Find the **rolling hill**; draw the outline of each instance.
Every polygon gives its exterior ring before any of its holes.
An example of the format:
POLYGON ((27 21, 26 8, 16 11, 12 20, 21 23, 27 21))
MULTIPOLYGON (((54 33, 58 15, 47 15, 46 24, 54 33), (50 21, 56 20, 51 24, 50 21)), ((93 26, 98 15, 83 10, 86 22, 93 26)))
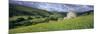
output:
POLYGON ((33 8, 20 5, 10 4, 9 8, 9 12, 10 16, 14 16, 18 15, 16 16, 20 15, 18 16, 23 15, 32 15, 33 16, 38 15, 42 16, 40 15, 45 16, 46 16, 50 14, 50 13, 45 10, 44 10, 33 8))
MULTIPOLYGON (((19 24, 19 22, 23 22, 23 24, 20 24, 22 25, 28 22, 30 21, 35 22, 33 21, 32 20, 33 19, 37 19, 39 20, 35 20, 37 21, 41 20, 40 21, 41 22, 46 22, 44 21, 47 20, 45 21, 50 20, 47 18, 51 18, 54 19, 61 18, 65 16, 61 14, 61 11, 60 13, 58 12, 50 12, 48 11, 35 8, 33 8, 25 6, 14 4, 10 4, 9 9, 9 19, 10 17, 9 21, 10 25, 9 24, 10 28, 15 28, 13 27, 18 26, 19 24), (43 20, 40 19, 43 18, 46 20, 43 20), (31 20, 29 20, 30 18, 31 20), (55 18, 55 17, 56 17, 57 18, 55 18), (17 22, 17 25, 16 24, 17 22), (24 23, 24 22, 25 22, 25 23, 24 23)), ((62 12, 62 13, 63 13, 64 12, 62 12)), ((39 23, 40 22, 38 22, 38 23, 39 23)))
POLYGON ((50 31, 61 30, 65 30, 80 29, 89 29, 94 27, 93 24, 93 10, 83 12, 79 13, 77 13, 79 16, 75 18, 71 19, 63 19, 67 12, 63 12, 51 11, 42 10, 42 9, 33 8, 25 6, 14 4, 10 4, 9 9, 9 32, 10 34, 19 33, 31 32, 35 32, 50 31))

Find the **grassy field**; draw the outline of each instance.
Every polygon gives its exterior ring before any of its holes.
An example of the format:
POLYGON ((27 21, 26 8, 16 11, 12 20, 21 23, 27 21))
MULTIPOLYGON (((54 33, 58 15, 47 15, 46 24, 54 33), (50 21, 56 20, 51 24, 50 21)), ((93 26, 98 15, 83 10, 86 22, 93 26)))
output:
POLYGON ((38 32, 49 31, 62 30, 67 30, 80 29, 88 29, 93 28, 93 15, 85 15, 87 16, 82 16, 75 18, 71 19, 67 19, 55 21, 49 21, 49 23, 42 23, 34 25, 26 26, 21 27, 12 29, 9 30, 9 33, 20 33, 33 32, 38 32))

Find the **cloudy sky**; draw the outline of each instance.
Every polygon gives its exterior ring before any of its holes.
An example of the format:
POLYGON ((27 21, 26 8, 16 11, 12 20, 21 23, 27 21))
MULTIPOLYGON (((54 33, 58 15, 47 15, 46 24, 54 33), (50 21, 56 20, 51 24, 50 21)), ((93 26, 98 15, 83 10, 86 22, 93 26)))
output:
POLYGON ((93 5, 82 5, 76 4, 78 5, 74 4, 65 4, 57 3, 53 3, 41 2, 34 2, 22 1, 10 1, 9 3, 22 5, 29 7, 41 9, 51 11, 57 11, 62 12, 60 11, 67 12, 70 10, 77 11, 78 12, 82 12, 86 11, 93 10, 94 6, 93 8, 93 5))

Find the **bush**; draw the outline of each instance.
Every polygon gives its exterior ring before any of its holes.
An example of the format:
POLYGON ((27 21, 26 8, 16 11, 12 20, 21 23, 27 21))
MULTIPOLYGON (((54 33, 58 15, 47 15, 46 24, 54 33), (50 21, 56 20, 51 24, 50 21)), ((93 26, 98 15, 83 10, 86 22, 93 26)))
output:
POLYGON ((33 23, 29 20, 21 22, 20 21, 21 26, 27 26, 32 24, 33 23))
POLYGON ((21 26, 23 24, 18 23, 23 21, 27 20, 21 17, 19 18, 15 19, 17 20, 9 21, 10 22, 9 26, 10 28, 8 29, 15 28, 17 27, 15 26, 21 26))
POLYGON ((35 18, 41 18, 43 16, 35 16, 35 18))
POLYGON ((32 17, 28 17, 28 20, 32 20, 33 18, 32 17))
POLYGON ((26 20, 23 18, 19 18, 15 21, 20 22, 26 20))
POLYGON ((51 15, 50 17, 49 15, 49 20, 56 20, 54 21, 58 20, 59 17, 56 15, 51 15))

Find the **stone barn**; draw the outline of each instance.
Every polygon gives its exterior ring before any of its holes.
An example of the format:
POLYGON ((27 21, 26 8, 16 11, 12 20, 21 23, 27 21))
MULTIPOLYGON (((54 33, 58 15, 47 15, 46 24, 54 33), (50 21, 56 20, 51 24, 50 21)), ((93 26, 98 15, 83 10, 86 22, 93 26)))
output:
POLYGON ((69 10, 71 11, 67 11, 69 12, 67 13, 65 18, 63 19, 68 19, 77 17, 77 15, 76 11, 69 10))

